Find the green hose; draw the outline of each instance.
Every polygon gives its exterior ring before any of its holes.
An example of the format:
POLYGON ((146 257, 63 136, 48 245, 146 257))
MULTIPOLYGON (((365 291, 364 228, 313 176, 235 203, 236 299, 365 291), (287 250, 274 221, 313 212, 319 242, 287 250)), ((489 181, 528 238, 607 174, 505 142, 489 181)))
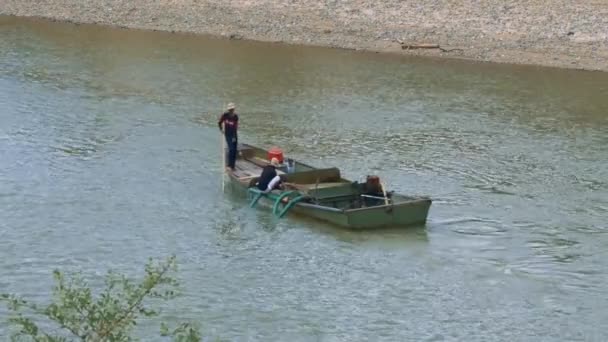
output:
POLYGON ((280 205, 283 198, 292 194, 295 191, 287 191, 282 193, 277 197, 273 206, 273 210, 272 211, 274 215, 278 217, 278 209, 280 205))
POLYGON ((275 202, 273 209, 273 213, 275 217, 280 218, 284 217, 291 208, 306 197, 298 192, 294 191, 290 191, 280 195, 275 202), (283 198, 293 193, 298 193, 298 195, 293 198, 282 208, 279 213, 279 207, 281 203, 283 198))
MULTIPOLYGON (((296 204, 300 201, 306 197, 303 195, 299 195, 291 200, 288 204, 286 204, 282 211, 281 211, 277 217, 280 218, 281 218, 296 204)), ((275 215, 276 217, 276 212, 275 215)))
MULTIPOLYGON (((272 210, 273 215, 278 218, 284 217, 291 208, 306 197, 298 192, 296 191, 287 191, 278 195, 275 199, 274 204, 272 210), (281 209, 282 200, 288 196, 289 196, 295 193, 299 194, 292 199, 281 209)), ((266 196, 270 198, 274 197, 274 195, 270 195, 259 190, 260 189, 250 188, 248 193, 253 194, 253 198, 250 203, 250 207, 254 207, 263 196, 266 196)))
POLYGON ((252 201, 251 200, 250 207, 252 207, 253 208, 257 203, 262 196, 263 198, 264 193, 257 189, 251 188, 250 187, 249 192, 255 194, 252 201))

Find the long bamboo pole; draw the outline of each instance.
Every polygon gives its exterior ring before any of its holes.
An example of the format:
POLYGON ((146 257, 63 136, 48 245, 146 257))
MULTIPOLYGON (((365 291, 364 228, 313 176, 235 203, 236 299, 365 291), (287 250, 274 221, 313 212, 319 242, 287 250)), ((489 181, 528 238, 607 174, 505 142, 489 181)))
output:
MULTIPOLYGON (((221 144, 220 143, 221 149, 221 160, 221 174, 222 192, 224 192, 225 186, 225 178, 226 164, 225 139, 225 126, 223 122, 222 124, 222 134, 220 134, 221 144)), ((221 114, 222 112, 223 114, 223 108, 227 107, 224 103, 221 114)))

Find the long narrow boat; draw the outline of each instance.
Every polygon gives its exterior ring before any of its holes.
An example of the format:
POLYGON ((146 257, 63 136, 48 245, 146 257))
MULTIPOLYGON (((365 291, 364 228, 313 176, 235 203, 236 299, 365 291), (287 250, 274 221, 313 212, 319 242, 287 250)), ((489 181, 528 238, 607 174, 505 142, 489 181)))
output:
POLYGON ((252 207, 259 204, 270 208, 278 218, 290 214, 303 215, 345 227, 357 229, 375 228, 390 226, 405 226, 425 223, 432 201, 427 197, 411 197, 384 190, 377 176, 370 177, 363 183, 343 179, 338 168, 316 168, 300 162, 290 160, 276 169, 279 174, 288 185, 285 189, 264 193, 255 186, 263 168, 269 163, 269 151, 264 149, 241 143, 238 147, 238 154, 235 170, 229 173, 230 182, 247 195, 252 207))

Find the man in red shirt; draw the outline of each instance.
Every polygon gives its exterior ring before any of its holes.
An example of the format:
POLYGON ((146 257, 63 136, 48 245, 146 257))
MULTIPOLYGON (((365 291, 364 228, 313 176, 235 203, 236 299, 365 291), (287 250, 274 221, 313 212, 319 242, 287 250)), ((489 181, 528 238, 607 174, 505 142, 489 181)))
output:
POLYGON ((220 129, 225 136, 226 141, 228 148, 228 158, 227 167, 234 172, 237 153, 238 133, 237 135, 238 127, 238 122, 239 118, 235 111, 235 105, 232 103, 230 103, 227 108, 226 112, 222 114, 218 122, 218 125, 220 129))

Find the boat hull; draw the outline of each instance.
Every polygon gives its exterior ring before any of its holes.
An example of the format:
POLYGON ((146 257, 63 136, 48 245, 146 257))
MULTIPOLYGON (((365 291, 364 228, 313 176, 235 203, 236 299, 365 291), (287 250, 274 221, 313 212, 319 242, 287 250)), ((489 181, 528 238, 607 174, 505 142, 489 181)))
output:
POLYGON ((427 223, 426 222, 432 201, 429 199, 419 199, 399 204, 392 204, 367 208, 348 210, 344 213, 347 217, 348 227, 362 229, 370 227, 401 226, 407 226, 427 223))
MULTIPOLYGON (((342 210, 330 207, 306 203, 297 203, 293 208, 289 210, 288 215, 294 215, 308 217, 342 227, 353 229, 367 229, 391 227, 401 227, 415 225, 420 225, 426 222, 432 201, 424 198, 397 204, 392 204, 347 210, 342 210)), ((236 190, 240 196, 246 198, 250 201, 253 199, 247 187, 240 182, 230 177, 232 188, 236 190)), ((271 210, 275 204, 273 200, 267 197, 261 197, 257 205, 271 210)))

